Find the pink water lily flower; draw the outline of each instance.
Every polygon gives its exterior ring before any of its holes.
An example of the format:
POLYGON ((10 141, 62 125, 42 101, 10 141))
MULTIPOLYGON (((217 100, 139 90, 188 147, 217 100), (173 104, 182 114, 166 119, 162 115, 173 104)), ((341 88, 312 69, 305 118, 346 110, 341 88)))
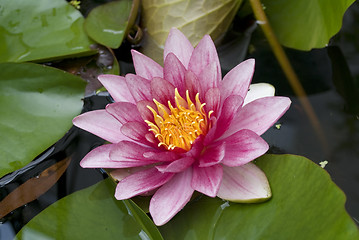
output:
POLYGON ((185 206, 195 190, 210 197, 217 197, 236 202, 255 202, 267 199, 272 195, 265 175, 256 165, 250 162, 268 151, 268 145, 260 136, 280 118, 289 107, 291 102, 288 97, 274 97, 274 88, 267 84, 250 84, 254 71, 255 60, 251 59, 245 61, 238 65, 222 78, 220 65, 216 49, 211 39, 207 34, 194 49, 186 37, 177 29, 172 29, 165 44, 164 53, 164 68, 151 59, 136 51, 132 51, 133 60, 136 74, 128 74, 124 77, 111 75, 102 75, 98 77, 116 102, 107 105, 105 110, 98 110, 85 113, 72 120, 75 125, 100 137, 111 143, 96 148, 86 155, 80 164, 85 168, 115 168, 113 175, 120 180, 116 188, 115 197, 119 200, 128 199, 137 195, 153 194, 149 206, 150 213, 156 225, 163 225, 185 206))

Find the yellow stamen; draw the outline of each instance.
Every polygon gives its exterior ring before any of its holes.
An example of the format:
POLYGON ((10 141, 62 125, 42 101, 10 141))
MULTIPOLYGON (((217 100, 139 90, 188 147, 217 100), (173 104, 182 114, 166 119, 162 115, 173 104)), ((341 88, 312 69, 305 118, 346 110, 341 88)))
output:
POLYGON ((191 145, 198 136, 207 134, 210 127, 209 122, 210 115, 214 113, 211 109, 207 115, 204 109, 205 103, 202 104, 199 99, 199 93, 196 94, 195 99, 195 104, 191 101, 188 89, 186 92, 186 100, 181 97, 176 87, 174 99, 176 103, 176 107, 173 107, 169 100, 168 103, 168 107, 160 103, 154 99, 153 100, 157 107, 157 111, 149 106, 147 106, 153 114, 154 118, 154 122, 146 120, 145 121, 150 128, 149 129, 159 141, 158 147, 163 146, 167 148, 167 150, 172 150, 177 147, 187 151, 191 149, 191 145))

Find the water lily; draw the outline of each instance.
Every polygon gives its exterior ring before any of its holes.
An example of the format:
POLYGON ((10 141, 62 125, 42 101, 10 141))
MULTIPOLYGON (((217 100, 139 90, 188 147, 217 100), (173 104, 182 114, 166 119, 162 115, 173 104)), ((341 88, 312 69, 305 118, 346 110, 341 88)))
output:
POLYGON ((255 60, 251 59, 245 61, 238 65, 222 78, 220 65, 216 49, 211 39, 207 34, 194 49, 186 37, 177 29, 172 29, 165 44, 164 51, 164 68, 138 51, 132 51, 133 60, 136 74, 128 74, 124 77, 111 75, 102 75, 98 78, 112 96, 115 102, 108 105, 105 110, 98 110, 85 113, 73 119, 73 124, 106 140, 111 143, 96 148, 86 155, 80 164, 86 168, 115 168, 113 175, 120 180, 116 188, 115 197, 120 200, 147 194, 152 195, 149 209, 155 224, 162 225, 167 222, 188 203, 193 193, 197 191, 211 197, 217 197, 236 202, 254 202, 268 199, 272 194, 265 174, 251 161, 264 154, 268 149, 268 145, 260 136, 280 118, 289 107, 291 102, 289 98, 274 96, 274 88, 267 84, 250 84, 254 71, 255 60))

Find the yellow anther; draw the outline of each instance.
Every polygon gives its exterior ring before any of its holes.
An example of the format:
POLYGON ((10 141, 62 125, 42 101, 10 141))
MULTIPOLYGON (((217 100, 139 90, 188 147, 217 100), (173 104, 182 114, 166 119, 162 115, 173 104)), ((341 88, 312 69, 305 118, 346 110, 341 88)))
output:
POLYGON ((199 99, 199 92, 195 96, 195 103, 192 102, 187 89, 186 94, 186 100, 181 96, 176 87, 174 99, 176 103, 176 107, 173 106, 169 100, 168 103, 168 107, 158 102, 157 100, 153 100, 157 107, 158 112, 149 106, 147 106, 151 111, 154 117, 154 123, 147 120, 145 121, 150 128, 149 131, 153 132, 154 135, 159 141, 158 147, 163 146, 167 148, 167 150, 172 150, 176 148, 181 148, 187 151, 191 149, 191 146, 196 138, 201 135, 205 135, 208 131, 210 126, 208 120, 213 111, 212 111, 207 115, 204 109, 205 103, 202 104, 199 99))
POLYGON ((166 106, 158 102, 157 100, 153 99, 153 100, 157 107, 159 113, 165 118, 167 118, 169 113, 169 111, 166 106))
POLYGON ((208 114, 208 118, 210 118, 214 111, 212 110, 210 110, 208 114))
POLYGON ((184 107, 187 108, 187 104, 186 100, 181 97, 179 93, 177 88, 175 88, 175 101, 178 108, 180 107, 184 107))

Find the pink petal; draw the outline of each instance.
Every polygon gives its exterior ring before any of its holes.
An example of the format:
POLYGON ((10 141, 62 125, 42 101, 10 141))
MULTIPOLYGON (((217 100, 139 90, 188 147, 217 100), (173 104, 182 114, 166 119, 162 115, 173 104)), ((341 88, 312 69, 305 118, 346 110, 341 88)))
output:
POLYGON ((119 168, 118 163, 119 162, 110 160, 109 155, 110 151, 115 147, 115 144, 107 144, 98 147, 89 152, 80 162, 80 166, 84 168, 119 168))
POLYGON ((154 133, 150 132, 146 134, 145 133, 145 137, 147 141, 155 145, 158 145, 159 141, 158 140, 153 134, 154 133))
POLYGON ((107 74, 109 75, 99 75, 98 78, 99 80, 102 84, 108 91, 112 97, 116 102, 126 102, 135 103, 134 99, 131 94, 131 93, 128 88, 127 84, 124 77, 115 75, 111 75, 107 74))
POLYGON ((125 137, 119 130, 122 126, 122 124, 110 114, 105 110, 96 110, 94 111, 87 112, 78 116, 73 119, 73 124, 78 127, 94 134, 112 143, 116 143, 129 138, 125 137))
POLYGON ((154 120, 153 113, 149 110, 147 106, 149 106, 154 109, 158 109, 153 101, 142 100, 144 101, 140 101, 136 104, 139 114, 140 112, 141 117, 143 120, 147 120, 153 122, 154 122, 154 120))
POLYGON ((142 100, 145 100, 152 101, 151 88, 151 82, 148 80, 136 75, 132 74, 127 74, 125 78, 126 78, 126 82, 129 89, 136 103, 142 100))
POLYGON ((181 62, 186 69, 190 60, 190 58, 194 49, 192 45, 182 32, 175 28, 172 28, 169 33, 168 37, 165 44, 164 51, 164 60, 166 60, 166 57, 171 53, 173 53, 181 62))
POLYGON ((215 197, 216 196, 222 180, 223 171, 221 165, 217 164, 209 167, 205 167, 193 166, 193 175, 191 185, 193 189, 206 195, 211 197, 215 197))
POLYGON ((146 152, 150 151, 152 149, 151 148, 143 146, 133 142, 127 141, 123 141, 119 143, 118 143, 115 148, 112 148, 111 152, 110 150, 109 156, 112 161, 117 161, 120 169, 121 168, 135 167, 142 166, 151 164, 159 162, 156 160, 147 159, 142 155, 146 152))
POLYGON ((106 111, 116 118, 119 122, 123 124, 127 122, 134 121, 139 121, 143 122, 142 118, 141 117, 135 104, 130 103, 126 102, 114 102, 116 103, 108 104, 106 107, 106 111))
POLYGON ((201 92, 201 85, 197 77, 193 72, 189 71, 188 70, 185 74, 185 82, 186 90, 190 91, 189 92, 189 96, 190 96, 192 101, 195 101, 195 95, 198 93, 200 93, 200 99, 201 99, 205 96, 204 93, 201 92))
POLYGON ((185 170, 192 165, 192 164, 195 160, 194 158, 190 157, 185 157, 176 160, 168 164, 160 165, 156 166, 157 169, 161 172, 171 172, 176 173, 181 172, 185 170))
MULTIPOLYGON (((213 62, 215 63, 218 73, 217 71, 217 76, 221 76, 221 70, 217 52, 214 44, 212 40, 209 35, 205 35, 198 44, 194 50, 190 59, 189 65, 188 66, 188 70, 190 70, 196 74, 198 77, 202 73, 203 69, 209 64, 213 62)), ((201 83, 204 84, 206 83, 201 83)))
POLYGON ((206 66, 205 66, 201 73, 198 75, 199 81, 201 84, 201 93, 205 93, 211 88, 216 88, 219 84, 221 80, 222 76, 217 74, 220 74, 220 70, 217 69, 220 67, 217 63, 218 62, 211 62, 206 66))
POLYGON ((119 182, 116 188, 115 197, 119 200, 128 199, 134 196, 146 193, 161 186, 167 182, 173 177, 174 173, 163 173, 159 172, 156 168, 150 168, 133 174, 125 178, 119 182))
POLYGON ((148 132, 148 128, 144 123, 136 122, 127 122, 120 129, 122 133, 123 134, 129 138, 135 141, 148 145, 150 143, 146 140, 145 136, 148 132))
POLYGON ((146 79, 150 80, 155 77, 159 77, 163 78, 163 68, 157 63, 150 58, 140 53, 135 50, 131 50, 134 65, 135 69, 137 75, 146 79))
POLYGON ((171 83, 174 87, 178 88, 178 90, 181 96, 185 96, 185 91, 186 91, 184 79, 185 74, 186 70, 182 63, 180 61, 173 53, 169 53, 165 59, 164 64, 164 79, 171 83))
POLYGON ((217 195, 220 198, 234 202, 241 202, 245 203, 256 202, 260 202, 265 200, 271 197, 271 192, 269 184, 267 179, 265 175, 262 170, 252 163, 247 164, 242 166, 236 167, 229 167, 223 166, 223 177, 222 182, 217 195))
POLYGON ((162 151, 164 152, 158 151, 149 151, 144 153, 143 152, 143 156, 147 159, 152 160, 156 160, 161 162, 172 161, 173 161, 180 158, 175 152, 171 151, 162 151))
POLYGON ((172 104, 173 106, 175 103, 174 99, 175 93, 175 87, 169 82, 161 78, 153 78, 153 80, 151 82, 151 87, 152 97, 161 103, 167 106, 168 106, 168 102, 169 100, 172 104))
POLYGON ((218 164, 219 163, 222 161, 225 155, 225 151, 226 147, 225 146, 225 142, 221 142, 223 143, 212 146, 207 147, 204 151, 203 155, 200 156, 198 160, 199 162, 199 167, 207 167, 218 164))
POLYGON ((216 116, 211 116, 210 120, 209 121, 212 127, 211 128, 208 132, 204 138, 203 143, 204 147, 205 146, 211 145, 213 141, 216 141, 218 137, 216 136, 219 135, 215 133, 217 133, 217 128, 221 128, 220 127, 217 123, 218 121, 216 116))
POLYGON ((254 59, 250 59, 243 62, 238 65, 225 75, 222 82, 221 81, 219 89, 220 87, 221 96, 223 100, 227 97, 231 95, 238 95, 242 97, 244 99, 247 94, 248 89, 250 82, 251 82, 254 71, 255 61, 254 59))
POLYGON ((266 83, 258 83, 256 84, 251 84, 249 87, 249 89, 247 95, 244 100, 244 105, 248 104, 248 103, 260 98, 266 97, 270 97, 274 96, 275 92, 275 88, 270 84, 266 83))
POLYGON ((274 124, 288 109, 291 103, 290 99, 286 97, 264 97, 266 98, 261 98, 249 103, 243 107, 240 111, 238 111, 230 127, 227 131, 221 138, 228 136, 242 129, 248 129, 254 132, 259 135, 263 134, 266 130, 274 124))
POLYGON ((251 161, 264 154, 269 148, 268 144, 259 136, 255 133, 247 129, 243 129, 224 139, 220 140, 221 142, 225 142, 225 155, 221 163, 230 166, 238 166, 243 165, 251 161))
POLYGON ((221 95, 220 97, 220 90, 217 88, 211 88, 206 92, 205 97, 205 104, 206 102, 205 108, 207 113, 212 110, 214 116, 218 116, 219 112, 220 104, 221 95))
POLYGON ((202 152, 204 146, 203 143, 204 137, 205 136, 201 135, 200 136, 196 138, 196 139, 193 143, 191 149, 183 154, 183 156, 196 158, 197 159, 200 155, 202 152))
POLYGON ((155 192, 151 200, 149 209, 152 217, 155 224, 159 226, 163 225, 166 223, 182 209, 189 201, 194 191, 191 187, 192 171, 191 167, 185 171, 177 174, 168 182, 155 192))
POLYGON ((236 95, 231 95, 225 100, 221 111, 220 117, 219 117, 217 122, 215 128, 211 129, 208 134, 208 138, 206 135, 206 139, 205 144, 208 144, 212 139, 212 141, 217 138, 221 136, 231 125, 232 121, 234 118, 238 109, 242 106, 243 102, 243 100, 240 96, 236 95))
POLYGON ((147 169, 154 167, 150 165, 149 166, 145 166, 129 168, 121 168, 110 171, 110 174, 115 180, 120 181, 126 177, 134 173, 147 169))

